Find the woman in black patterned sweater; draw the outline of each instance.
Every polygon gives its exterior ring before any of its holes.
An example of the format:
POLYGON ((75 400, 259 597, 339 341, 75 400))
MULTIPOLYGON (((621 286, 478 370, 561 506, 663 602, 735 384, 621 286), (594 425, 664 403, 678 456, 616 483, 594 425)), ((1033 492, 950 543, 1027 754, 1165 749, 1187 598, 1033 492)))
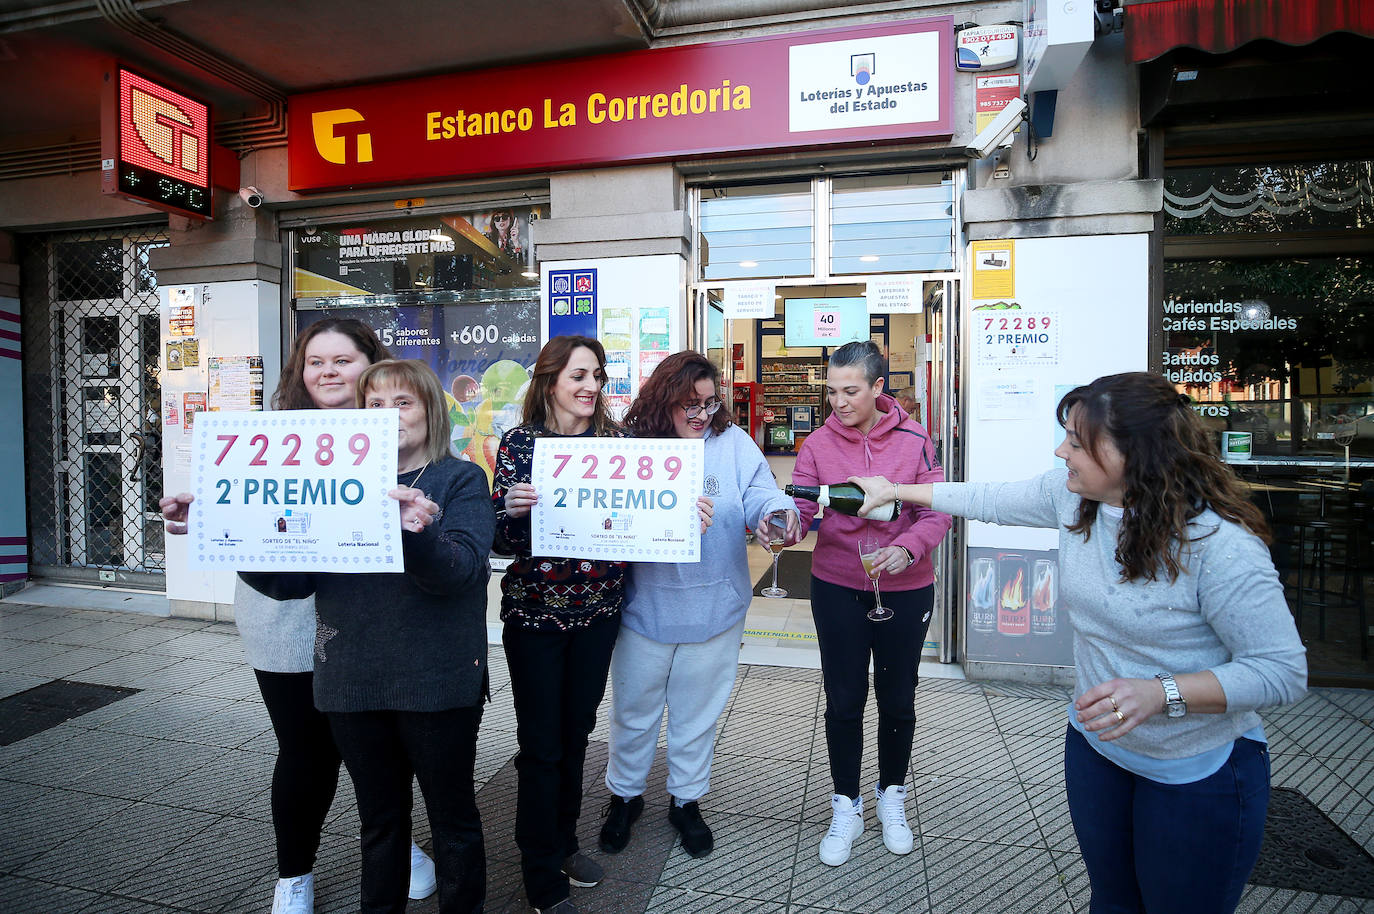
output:
POLYGON ((516 834, 527 897, 536 910, 575 914, 568 884, 590 887, 602 881, 601 867, 581 854, 575 830, 580 811, 585 750, 604 691, 624 599, 625 563, 531 556, 530 512, 538 497, 530 481, 535 440, 550 436, 623 436, 608 415, 602 389, 606 378, 604 349, 597 340, 579 336, 554 337, 540 352, 525 401, 522 424, 504 435, 498 452, 493 495, 497 516, 495 551, 516 556, 501 582, 503 637, 517 717, 518 779, 516 834))

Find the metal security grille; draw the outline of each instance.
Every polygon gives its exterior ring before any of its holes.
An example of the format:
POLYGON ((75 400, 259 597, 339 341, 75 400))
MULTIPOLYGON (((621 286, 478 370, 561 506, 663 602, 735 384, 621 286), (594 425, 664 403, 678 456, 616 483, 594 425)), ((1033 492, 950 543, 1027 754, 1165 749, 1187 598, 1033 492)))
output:
POLYGON ((166 229, 150 227, 23 237, 21 255, 25 390, 24 421, 31 572, 37 577, 163 587, 164 535, 156 507, 162 491, 161 416, 161 340, 156 275, 148 266, 149 250, 168 244, 166 229))

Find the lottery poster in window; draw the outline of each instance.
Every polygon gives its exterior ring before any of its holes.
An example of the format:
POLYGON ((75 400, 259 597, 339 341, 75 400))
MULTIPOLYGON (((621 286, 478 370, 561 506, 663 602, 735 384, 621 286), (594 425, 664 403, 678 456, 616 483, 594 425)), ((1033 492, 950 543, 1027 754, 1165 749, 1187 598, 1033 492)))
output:
POLYGON ((398 412, 393 409, 368 410, 308 410, 288 412, 204 412, 194 424, 190 473, 195 500, 189 522, 189 566, 230 570, 337 572, 404 572, 399 504, 387 494, 396 485, 398 412))
POLYGON ((700 527, 695 500, 703 491, 704 442, 700 439, 541 438, 536 441, 531 480, 539 496, 531 515, 532 555, 609 561, 700 562, 700 527))

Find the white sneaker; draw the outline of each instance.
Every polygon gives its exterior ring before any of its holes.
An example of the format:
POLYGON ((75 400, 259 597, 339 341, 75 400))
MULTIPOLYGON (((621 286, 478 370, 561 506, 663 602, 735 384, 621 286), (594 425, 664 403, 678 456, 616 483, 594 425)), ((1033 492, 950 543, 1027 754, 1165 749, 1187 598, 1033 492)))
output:
POLYGON ((411 845, 411 858, 410 881, 408 897, 414 900, 427 898, 435 892, 437 887, 437 880, 434 861, 412 840, 411 845))
POLYGON ((904 785, 894 785, 884 789, 880 786, 875 786, 877 815, 882 825, 884 844, 891 853, 904 856, 912 851, 914 842, 912 832, 906 820, 905 805, 906 789, 904 785))
POLYGON ((314 888, 314 877, 312 872, 298 877, 278 879, 275 887, 272 914, 313 914, 314 888))
POLYGON ((820 843, 819 855, 822 862, 831 866, 841 865, 849 858, 852 844, 863 830, 863 816, 862 797, 851 799, 842 795, 834 794, 831 799, 832 807, 832 820, 827 834, 820 843))

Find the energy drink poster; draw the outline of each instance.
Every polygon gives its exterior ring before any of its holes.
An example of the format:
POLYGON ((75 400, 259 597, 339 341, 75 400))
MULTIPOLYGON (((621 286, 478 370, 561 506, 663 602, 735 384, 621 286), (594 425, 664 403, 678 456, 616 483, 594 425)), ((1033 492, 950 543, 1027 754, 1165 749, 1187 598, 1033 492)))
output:
POLYGON ((355 318, 371 326, 395 358, 422 360, 437 372, 444 390, 451 423, 451 451, 457 457, 474 462, 485 471, 490 485, 494 476, 496 454, 502 434, 520 423, 525 395, 538 351, 539 301, 532 296, 527 300, 486 302, 479 304, 417 305, 345 308, 298 312, 298 331, 326 317, 355 318))
POLYGON ((968 579, 966 583, 967 657, 972 660, 1062 665, 1072 655, 1072 632, 1069 620, 1061 608, 1057 550, 1019 550, 970 547, 967 554, 968 579))

